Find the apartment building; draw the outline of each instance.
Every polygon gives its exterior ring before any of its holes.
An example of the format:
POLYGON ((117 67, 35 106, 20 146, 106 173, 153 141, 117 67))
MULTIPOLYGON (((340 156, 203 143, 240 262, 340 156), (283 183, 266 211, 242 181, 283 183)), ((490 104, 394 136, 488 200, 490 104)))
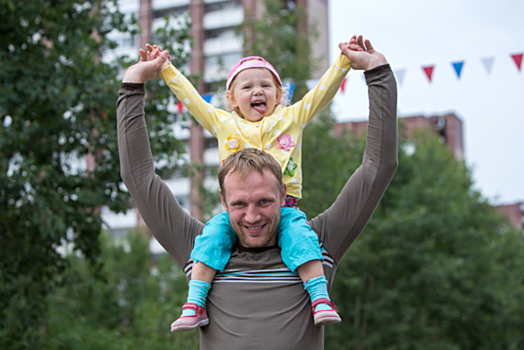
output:
MULTIPOLYGON (((135 15, 141 27, 141 34, 134 36, 128 33, 113 33, 112 38, 119 44, 116 49, 104 55, 104 59, 109 60, 116 56, 125 55, 137 57, 138 49, 151 40, 156 30, 165 24, 164 16, 191 16, 191 34, 193 38, 190 66, 185 68, 193 74, 201 73, 203 78, 197 88, 200 94, 210 93, 214 82, 224 78, 230 68, 242 58, 242 38, 237 35, 237 30, 248 14, 258 17, 264 10, 262 0, 119 0, 119 10, 128 16, 135 15), (227 69, 222 70, 219 62, 227 69)), ((307 17, 307 25, 314 25, 320 37, 312 43, 314 55, 319 57, 320 63, 311 78, 319 78, 329 66, 328 47, 328 0, 282 0, 282 10, 294 11, 298 5, 303 8, 307 17)), ((192 125, 189 130, 179 130, 178 137, 187 140, 189 154, 188 161, 199 163, 211 168, 217 168, 219 164, 218 149, 214 137, 198 125, 192 125)), ((191 205, 199 195, 197 185, 188 178, 175 177, 166 181, 183 208, 199 219, 202 215, 199 208, 191 205)), ((130 228, 143 225, 139 213, 132 209, 126 214, 115 214, 106 209, 102 209, 103 216, 114 235, 123 235, 130 228)), ((207 178, 203 181, 212 188, 214 180, 207 178)), ((178 24, 175 19, 171 19, 169 25, 176 28, 178 24)))

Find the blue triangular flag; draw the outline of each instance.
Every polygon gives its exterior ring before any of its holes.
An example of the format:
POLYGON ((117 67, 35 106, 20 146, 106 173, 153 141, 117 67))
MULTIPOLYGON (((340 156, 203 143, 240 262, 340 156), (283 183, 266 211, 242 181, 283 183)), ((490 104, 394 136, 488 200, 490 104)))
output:
POLYGON ((212 93, 208 93, 203 95, 202 96, 202 97, 205 101, 206 102, 210 104, 214 94, 212 93))
POLYGON ((452 64, 454 68, 457 75, 457 78, 460 79, 461 72, 464 64, 464 61, 459 61, 461 62, 453 62, 452 64))
POLYGON ((285 101, 291 101, 294 93, 295 87, 296 86, 294 82, 285 82, 284 85, 284 90, 285 96, 283 96, 285 101))

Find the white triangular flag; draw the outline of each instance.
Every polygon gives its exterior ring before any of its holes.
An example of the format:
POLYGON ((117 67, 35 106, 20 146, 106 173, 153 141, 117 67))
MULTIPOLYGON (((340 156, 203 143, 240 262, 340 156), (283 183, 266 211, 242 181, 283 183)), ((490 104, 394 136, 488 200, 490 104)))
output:
POLYGON ((406 70, 405 68, 401 68, 403 69, 398 69, 394 70, 394 74, 399 84, 399 86, 402 86, 406 70))
POLYGON ((491 72, 493 65, 495 57, 494 56, 490 57, 480 58, 488 74, 488 76, 491 72))

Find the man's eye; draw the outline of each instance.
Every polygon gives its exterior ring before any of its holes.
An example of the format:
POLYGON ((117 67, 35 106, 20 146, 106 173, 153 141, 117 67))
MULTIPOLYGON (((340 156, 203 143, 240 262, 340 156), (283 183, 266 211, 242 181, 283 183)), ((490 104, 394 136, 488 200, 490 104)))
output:
POLYGON ((265 199, 264 199, 260 201, 262 205, 263 204, 268 204, 271 202, 269 200, 265 199))

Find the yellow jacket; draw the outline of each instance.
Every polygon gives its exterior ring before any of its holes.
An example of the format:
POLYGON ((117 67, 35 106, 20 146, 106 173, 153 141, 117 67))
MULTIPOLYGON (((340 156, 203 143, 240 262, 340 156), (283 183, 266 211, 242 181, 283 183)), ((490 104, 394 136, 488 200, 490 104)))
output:
POLYGON ((301 160, 302 138, 303 130, 311 120, 315 116, 331 102, 351 66, 350 60, 341 54, 335 62, 322 77, 315 88, 308 92, 302 100, 288 107, 277 106, 272 115, 268 116, 257 122, 251 122, 243 119, 236 114, 214 108, 211 104, 205 102, 188 80, 171 64, 161 71, 160 75, 177 97, 202 126, 218 139, 219 151, 221 162, 230 154, 242 148, 256 148, 269 152, 282 165, 283 179, 287 187, 287 194, 301 199, 302 177, 301 160))

